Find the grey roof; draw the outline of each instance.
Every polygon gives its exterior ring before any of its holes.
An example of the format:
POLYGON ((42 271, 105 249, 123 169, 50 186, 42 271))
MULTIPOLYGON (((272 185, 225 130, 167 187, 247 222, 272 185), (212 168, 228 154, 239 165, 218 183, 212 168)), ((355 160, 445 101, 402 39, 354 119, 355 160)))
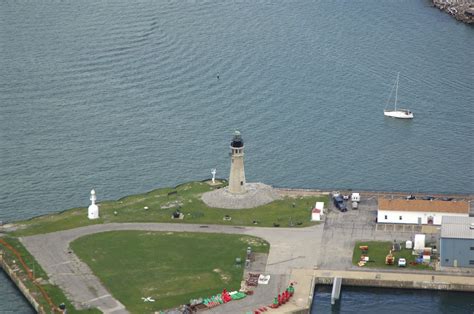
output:
POLYGON ((447 216, 443 216, 441 226, 441 238, 449 238, 470 239, 474 239, 474 227, 472 230, 470 227, 471 225, 474 226, 474 217, 447 216))

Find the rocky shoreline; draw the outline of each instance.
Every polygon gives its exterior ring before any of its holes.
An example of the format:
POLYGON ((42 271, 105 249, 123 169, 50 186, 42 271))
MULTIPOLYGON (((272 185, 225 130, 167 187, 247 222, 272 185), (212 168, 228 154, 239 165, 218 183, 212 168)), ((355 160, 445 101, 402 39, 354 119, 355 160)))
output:
POLYGON ((458 20, 468 24, 474 24, 474 2, 471 0, 433 0, 433 5, 441 10, 446 12, 454 17, 458 20))

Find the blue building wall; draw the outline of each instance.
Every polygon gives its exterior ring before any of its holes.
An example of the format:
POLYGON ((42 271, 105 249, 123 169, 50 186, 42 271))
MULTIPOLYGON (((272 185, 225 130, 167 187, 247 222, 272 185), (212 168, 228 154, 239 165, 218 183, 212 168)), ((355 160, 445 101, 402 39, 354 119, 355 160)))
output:
POLYGON ((468 239, 446 238, 440 238, 440 256, 441 266, 455 267, 455 261, 457 261, 457 267, 474 267, 474 239, 468 239))

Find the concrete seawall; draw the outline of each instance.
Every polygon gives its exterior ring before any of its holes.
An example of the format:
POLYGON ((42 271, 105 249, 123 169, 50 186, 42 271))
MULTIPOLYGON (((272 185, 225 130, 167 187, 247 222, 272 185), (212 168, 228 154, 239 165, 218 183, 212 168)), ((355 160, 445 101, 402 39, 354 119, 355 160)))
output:
MULTIPOLYGON (((474 286, 465 284, 452 283, 431 281, 409 281, 411 280, 403 281, 398 280, 376 279, 366 279, 344 278, 342 281, 343 286, 353 286, 376 287, 392 288, 403 289, 425 289, 432 290, 455 291, 474 292, 474 286)), ((332 284, 334 278, 326 277, 316 277, 315 280, 315 284, 330 285, 332 284)))
MULTIPOLYGON (((462 200, 474 200, 474 195, 470 194, 443 193, 425 192, 394 191, 372 191, 360 189, 355 190, 349 189, 338 189, 337 191, 343 194, 350 194, 353 192, 359 192, 362 197, 398 197, 403 198, 410 194, 419 198, 423 196, 430 195, 436 198, 449 197, 462 200)), ((329 190, 309 188, 297 188, 277 187, 273 187, 280 195, 285 196, 319 196, 330 195, 335 189, 329 190)))
POLYGON ((455 291, 474 292, 474 276, 470 275, 461 275, 444 273, 436 274, 431 273, 427 274, 408 272, 379 271, 375 270, 369 271, 365 271, 352 270, 348 271, 326 270, 304 269, 294 269, 291 273, 290 281, 297 282, 295 297, 291 302, 271 312, 280 313, 310 313, 315 287, 317 285, 332 285, 335 277, 342 277, 342 286, 351 286, 374 287, 402 289, 418 289, 448 291, 455 291))
POLYGON ((15 270, 15 266, 9 265, 9 264, 3 257, 3 255, 0 251, 0 266, 15 284, 28 301, 36 311, 36 312, 41 313, 46 313, 42 307, 40 305, 35 299, 30 291, 24 284, 16 273, 15 270))
POLYGON ((314 273, 316 284, 329 285, 333 283, 334 277, 343 277, 342 285, 374 287, 381 287, 403 289, 422 289, 446 291, 453 291, 474 292, 474 276, 465 274, 459 275, 443 273, 435 274, 431 273, 427 274, 407 272, 384 272, 375 270, 371 271, 331 271, 321 270, 307 272, 314 273))
POLYGON ((288 313, 297 314, 310 313, 315 289, 316 285, 332 285, 335 277, 342 277, 342 296, 344 293, 344 286, 378 287, 383 288, 408 289, 414 289, 474 292, 474 276, 447 274, 429 274, 406 272, 384 272, 375 270, 371 271, 359 271, 355 270, 351 271, 322 270, 308 269, 292 269, 290 277, 290 281, 296 283, 295 295, 290 302, 271 312, 274 313, 288 313))

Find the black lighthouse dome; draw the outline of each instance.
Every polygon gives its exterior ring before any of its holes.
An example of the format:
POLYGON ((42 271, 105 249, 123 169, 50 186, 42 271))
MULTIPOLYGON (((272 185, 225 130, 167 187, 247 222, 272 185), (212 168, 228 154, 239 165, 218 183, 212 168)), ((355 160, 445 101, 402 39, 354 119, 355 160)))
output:
POLYGON ((244 145, 243 138, 242 140, 241 133, 239 131, 235 131, 231 144, 231 147, 237 147, 235 148, 243 147, 244 145))

